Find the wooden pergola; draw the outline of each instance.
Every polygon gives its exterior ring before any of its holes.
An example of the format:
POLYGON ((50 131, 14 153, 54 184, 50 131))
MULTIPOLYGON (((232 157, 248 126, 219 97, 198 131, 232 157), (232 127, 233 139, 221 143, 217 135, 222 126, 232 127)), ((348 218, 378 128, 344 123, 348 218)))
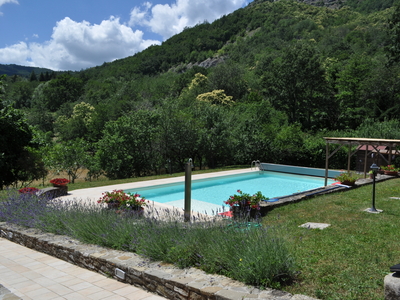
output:
POLYGON ((367 169, 367 156, 374 151, 376 153, 385 161, 389 164, 391 164, 392 155, 388 155, 388 159, 385 158, 378 148, 378 146, 384 146, 388 148, 388 153, 393 154, 392 150, 396 154, 400 154, 399 150, 397 148, 400 144, 400 140, 382 139, 358 138, 344 138, 328 137, 324 137, 326 144, 326 151, 325 174, 325 187, 327 184, 329 164, 329 159, 340 149, 345 146, 349 147, 348 148, 348 160, 347 171, 350 172, 350 164, 351 158, 358 150, 358 149, 352 152, 352 146, 361 146, 365 145, 366 147, 364 163, 364 177, 366 177, 367 169), (329 144, 338 144, 341 145, 330 153, 329 150, 329 144), (369 153, 369 148, 371 150, 369 153))

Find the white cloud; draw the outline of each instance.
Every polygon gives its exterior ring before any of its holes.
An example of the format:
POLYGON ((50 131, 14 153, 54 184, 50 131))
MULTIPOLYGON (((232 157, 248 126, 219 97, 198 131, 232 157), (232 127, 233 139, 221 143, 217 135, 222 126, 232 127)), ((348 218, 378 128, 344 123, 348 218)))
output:
MULTIPOLYGON (((8 3, 10 3, 19 4, 17 0, 0 0, 0 7, 5 4, 8 3)), ((0 10, 0 16, 4 15, 3 14, 0 10)))
MULTIPOLYGON (((133 8, 130 14, 130 21, 126 24, 121 24, 120 19, 111 16, 108 20, 104 20, 99 24, 91 24, 87 21, 77 22, 67 17, 56 23, 51 38, 43 43, 28 43, 22 42, 0 49, 0 63, 14 64, 44 67, 56 70, 80 70, 117 59, 127 57, 145 49, 152 44, 161 44, 156 40, 145 40, 142 31, 133 29, 137 25, 144 27, 166 39, 180 32, 186 27, 191 27, 206 20, 210 22, 241 7, 249 2, 249 0, 177 0, 171 4, 158 4, 154 5, 149 2, 144 2, 142 6, 133 8)), ((18 4, 18 0, 0 0, 0 8, 3 4, 10 3, 18 4)))
POLYGON ((110 17, 110 20, 105 20, 98 24, 93 25, 86 21, 80 22, 76 22, 67 17, 57 23, 53 29, 53 33, 50 40, 42 44, 36 43, 21 43, 6 48, 0 49, 0 62, 14 63, 25 65, 32 65, 49 68, 55 70, 78 70, 132 55, 139 51, 143 50, 152 44, 159 44, 159 41, 147 40, 143 40, 143 32, 138 30, 134 31, 129 27, 120 23, 119 18, 110 17))
POLYGON ((165 39, 167 39, 173 35, 181 32, 184 28, 193 26, 206 20, 212 22, 216 19, 239 8, 248 3, 248 0, 220 0, 216 1, 202 0, 176 0, 176 2, 170 5, 168 4, 158 4, 153 6, 148 2, 145 3, 142 8, 136 6, 131 12, 131 17, 128 25, 132 26, 138 24, 149 27, 152 32, 159 34, 165 39))
POLYGON ((12 3, 19 4, 17 0, 0 0, 0 7, 5 4, 8 3, 12 3))
POLYGON ((0 62, 15 63, 19 63, 24 62, 24 66, 25 65, 31 66, 33 64, 27 60, 27 57, 29 57, 30 53, 28 46, 25 42, 20 42, 9 47, 0 49, 0 62))

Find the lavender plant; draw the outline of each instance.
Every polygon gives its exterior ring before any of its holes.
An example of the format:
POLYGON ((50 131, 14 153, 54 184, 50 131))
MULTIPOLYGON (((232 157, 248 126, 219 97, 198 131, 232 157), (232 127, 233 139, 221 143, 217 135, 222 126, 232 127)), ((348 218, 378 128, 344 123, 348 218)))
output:
POLYGON ((182 222, 182 213, 171 210, 159 210, 150 205, 146 207, 145 215, 140 217, 138 215, 125 210, 118 211, 101 208, 98 204, 87 201, 77 200, 66 203, 60 200, 47 200, 33 195, 10 193, 8 201, 0 202, 0 220, 29 227, 33 227, 58 234, 68 235, 81 241, 122 250, 135 252, 152 260, 161 260, 182 267, 196 267, 208 272, 222 274, 249 284, 261 286, 273 286, 284 280, 291 280, 294 276, 295 265, 291 255, 277 233, 273 230, 263 228, 259 225, 248 226, 248 222, 241 224, 236 221, 219 221, 199 214, 193 216, 191 222, 182 222))

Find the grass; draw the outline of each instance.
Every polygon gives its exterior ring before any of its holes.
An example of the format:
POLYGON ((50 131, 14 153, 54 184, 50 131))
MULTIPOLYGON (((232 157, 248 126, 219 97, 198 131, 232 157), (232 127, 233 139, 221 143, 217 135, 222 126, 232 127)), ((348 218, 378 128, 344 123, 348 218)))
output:
MULTIPOLYGON (((98 179, 94 179, 90 181, 85 180, 85 175, 87 172, 87 170, 82 170, 79 174, 81 175, 77 178, 73 184, 71 183, 68 184, 68 188, 70 191, 80 189, 96 187, 119 184, 143 181, 157 179, 169 178, 183 176, 186 174, 183 172, 170 174, 166 174, 147 176, 112 180, 102 176, 98 179)), ((228 166, 220 168, 196 170, 192 172, 192 175, 214 172, 223 171, 233 170, 238 169, 249 168, 249 166, 228 166)), ((53 186, 48 182, 53 178, 61 177, 64 178, 68 178, 68 175, 62 173, 57 175, 52 175, 48 178, 46 178, 44 187, 41 180, 33 182, 30 186, 40 188, 48 187, 53 186)))
POLYGON ((263 225, 279 227, 285 234, 284 239, 289 243, 291 252, 294 256, 301 273, 294 284, 283 287, 287 292, 304 294, 321 299, 384 299, 383 279, 389 272, 389 267, 400 262, 400 256, 399 237, 400 233, 400 200, 389 199, 400 195, 400 178, 378 183, 376 187, 376 207, 384 212, 380 214, 373 214, 362 211, 372 205, 372 185, 366 186, 344 192, 320 196, 309 200, 274 209, 263 220, 263 225), (307 222, 328 223, 332 225, 325 230, 299 228, 298 226, 307 222))

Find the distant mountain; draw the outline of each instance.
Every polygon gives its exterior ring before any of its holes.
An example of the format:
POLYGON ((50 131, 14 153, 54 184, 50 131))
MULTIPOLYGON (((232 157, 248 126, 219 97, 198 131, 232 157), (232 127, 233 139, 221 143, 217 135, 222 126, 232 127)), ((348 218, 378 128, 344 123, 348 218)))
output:
POLYGON ((4 65, 6 64, 0 64, 0 75, 4 74, 10 76, 17 75, 19 76, 28 78, 32 72, 33 70, 37 76, 41 73, 45 73, 47 72, 51 74, 51 73, 55 71, 45 68, 34 67, 22 66, 14 64, 4 65))

